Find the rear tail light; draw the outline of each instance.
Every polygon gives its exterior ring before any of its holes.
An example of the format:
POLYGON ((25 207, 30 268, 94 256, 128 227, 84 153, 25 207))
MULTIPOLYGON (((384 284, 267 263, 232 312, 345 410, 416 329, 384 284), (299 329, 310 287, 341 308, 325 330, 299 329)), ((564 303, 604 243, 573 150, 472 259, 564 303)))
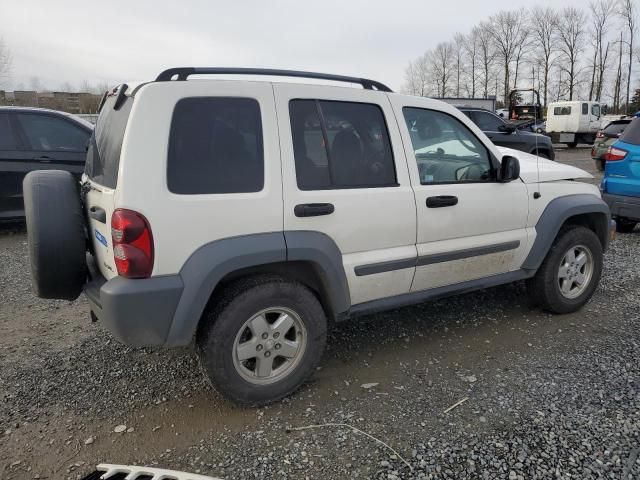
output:
POLYGON ((606 154, 605 153, 604 159, 607 161, 616 161, 623 160, 626 156, 628 152, 624 150, 617 148, 613 147, 609 147, 606 154))
POLYGON ((150 226, 146 218, 142 215, 134 211, 125 209, 115 209, 111 219, 111 229, 115 264, 119 275, 128 278, 148 278, 151 274, 153 268, 154 254, 153 238, 150 226))
POLYGON ((602 131, 598 131, 596 135, 596 138, 604 138, 605 136, 604 131, 600 130, 602 131))

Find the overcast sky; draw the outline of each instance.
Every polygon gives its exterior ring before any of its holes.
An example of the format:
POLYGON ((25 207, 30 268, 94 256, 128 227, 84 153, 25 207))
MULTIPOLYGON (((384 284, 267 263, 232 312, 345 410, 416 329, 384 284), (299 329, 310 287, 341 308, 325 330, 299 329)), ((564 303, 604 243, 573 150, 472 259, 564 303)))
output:
POLYGON ((452 0, 437 2, 432 0, 385 2, 345 0, 301 1, 205 0, 131 0, 85 1, 65 0, 0 0, 0 35, 11 50, 13 58, 12 86, 30 87, 32 77, 38 77, 43 85, 56 89, 66 82, 78 88, 83 81, 116 83, 154 78, 162 69, 173 66, 232 66, 289 68, 368 77, 381 81, 394 89, 400 88, 407 63, 439 42, 449 40, 458 31, 465 32, 481 20, 501 9, 538 5, 587 5, 585 0, 452 0))

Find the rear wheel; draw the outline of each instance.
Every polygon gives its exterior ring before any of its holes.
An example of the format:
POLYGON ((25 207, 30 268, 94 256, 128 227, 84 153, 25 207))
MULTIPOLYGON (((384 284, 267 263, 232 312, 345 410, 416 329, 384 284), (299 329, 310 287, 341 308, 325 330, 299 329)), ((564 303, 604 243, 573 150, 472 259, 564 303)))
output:
POLYGON ((23 189, 29 253, 31 268, 33 289, 37 296, 43 298, 73 300, 77 298, 82 291, 86 278, 86 241, 85 224, 78 183, 70 172, 55 170, 41 170, 28 173, 23 181, 23 189))
POLYGON ((527 290, 534 304, 539 305, 546 310, 556 313, 570 313, 578 310, 588 301, 593 294, 597 286, 601 275, 603 258, 602 247, 598 238, 594 232, 582 226, 568 226, 561 230, 535 276, 527 281, 527 290))
POLYGON ((624 218, 616 218, 616 231, 620 233, 632 233, 636 226, 638 222, 624 218))
POLYGON ((234 402, 245 405, 263 405, 277 401, 292 393, 302 385, 314 371, 321 358, 325 346, 327 324, 323 308, 313 293, 302 284, 286 281, 277 277, 256 277, 235 283, 224 291, 217 304, 206 316, 198 333, 197 344, 200 361, 206 375, 215 389, 234 402))

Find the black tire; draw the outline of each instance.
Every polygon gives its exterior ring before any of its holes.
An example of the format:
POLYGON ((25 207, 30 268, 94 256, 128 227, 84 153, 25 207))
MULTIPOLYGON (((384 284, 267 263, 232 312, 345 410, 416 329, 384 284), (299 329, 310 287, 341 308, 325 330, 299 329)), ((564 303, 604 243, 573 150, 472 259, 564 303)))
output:
POLYGON ((267 276, 260 276, 241 280, 229 286, 212 302, 213 306, 203 317, 196 339, 197 351, 203 371, 215 389, 229 399, 241 405, 260 406, 275 402, 293 393, 311 376, 321 359, 326 342, 327 322, 323 308, 314 294, 305 286, 296 282, 286 281, 279 277, 267 276), (267 384, 250 383, 236 368, 234 346, 237 336, 241 335, 245 323, 263 310, 277 307, 285 308, 295 313, 302 321, 306 330, 306 346, 297 363, 283 379, 267 384))
POLYGON ((572 143, 567 143, 567 147, 571 149, 573 149, 577 147, 577 142, 570 142, 572 143))
POLYGON ((545 151, 534 151, 533 154, 545 159, 550 159, 550 158, 549 154, 545 151))
POLYGON ((619 233, 632 233, 634 230, 638 222, 624 218, 616 218, 616 231, 619 233))
POLYGON ((52 170, 41 170, 28 173, 23 182, 23 189, 29 253, 34 294, 42 298, 53 299, 75 300, 81 293, 87 276, 86 269, 86 240, 85 225, 78 184, 72 174, 66 171, 52 170))
POLYGON ((577 311, 590 299, 598 285, 602 270, 603 257, 602 246, 596 234, 587 228, 580 226, 568 226, 561 229, 545 259, 534 276, 526 282, 529 296, 533 304, 553 313, 564 314, 577 311), (591 252, 593 261, 593 269, 591 277, 584 290, 580 295, 574 298, 567 298, 562 294, 558 279, 558 270, 566 252, 570 250, 572 246, 584 246, 591 252))

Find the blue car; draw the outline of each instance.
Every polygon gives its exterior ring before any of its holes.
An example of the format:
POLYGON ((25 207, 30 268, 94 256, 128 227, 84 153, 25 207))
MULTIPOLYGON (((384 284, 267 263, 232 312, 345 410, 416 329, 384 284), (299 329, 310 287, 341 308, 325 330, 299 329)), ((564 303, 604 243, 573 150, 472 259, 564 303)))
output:
POLYGON ((640 219, 640 118, 636 118, 628 126, 616 142, 611 145, 605 155, 606 164, 604 176, 601 185, 602 196, 609 206, 613 217, 617 223, 617 231, 623 233, 629 233, 633 231, 640 219))

